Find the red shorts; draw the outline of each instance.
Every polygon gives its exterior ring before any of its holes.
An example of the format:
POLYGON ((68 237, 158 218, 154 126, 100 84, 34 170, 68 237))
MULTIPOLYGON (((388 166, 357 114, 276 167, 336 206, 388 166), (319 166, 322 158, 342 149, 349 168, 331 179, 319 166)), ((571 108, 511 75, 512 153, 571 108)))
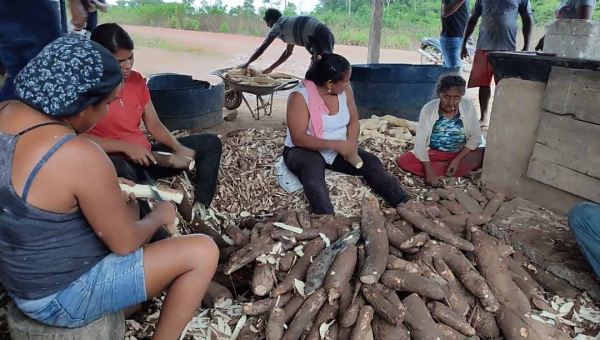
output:
MULTIPOLYGON (((460 153, 456 152, 447 152, 432 150, 428 150, 429 159, 431 164, 438 177, 446 176, 447 169, 451 161, 460 153)), ((460 177, 466 175, 471 171, 479 168, 483 165, 484 148, 475 149, 462 159, 456 172, 454 177, 460 177)), ((397 163, 401 169, 422 177, 426 176, 423 164, 412 152, 406 152, 397 158, 397 163)))
POLYGON ((474 58, 471 72, 468 84, 468 88, 489 87, 494 76, 492 67, 487 60, 487 55, 488 51, 482 50, 476 50, 474 58))

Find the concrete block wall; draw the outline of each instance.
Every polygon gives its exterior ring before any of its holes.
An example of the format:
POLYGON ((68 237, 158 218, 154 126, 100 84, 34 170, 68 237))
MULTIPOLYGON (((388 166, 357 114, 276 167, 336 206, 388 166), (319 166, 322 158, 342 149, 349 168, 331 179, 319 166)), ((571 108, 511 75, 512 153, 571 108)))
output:
POLYGON ((533 202, 543 207, 558 213, 565 214, 575 205, 584 200, 577 196, 527 177, 527 173, 531 157, 533 153, 543 112, 543 102, 546 91, 546 84, 513 78, 508 78, 500 81, 496 88, 483 168, 482 179, 487 188, 502 193, 508 197, 520 197, 533 202))
POLYGON ((546 27, 545 41, 544 46, 544 52, 551 53, 555 53, 560 57, 589 59, 592 60, 600 60, 600 21, 586 20, 568 20, 564 19, 550 22, 546 27))

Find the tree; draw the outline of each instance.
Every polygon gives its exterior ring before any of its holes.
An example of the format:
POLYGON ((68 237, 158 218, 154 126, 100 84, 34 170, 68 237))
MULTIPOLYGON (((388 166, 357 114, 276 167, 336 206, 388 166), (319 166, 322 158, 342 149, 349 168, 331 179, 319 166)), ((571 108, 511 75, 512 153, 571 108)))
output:
POLYGON ((128 2, 127 0, 117 0, 116 3, 116 4, 118 7, 123 8, 127 6, 128 2))
POLYGON ((294 16, 298 15, 298 10, 296 4, 295 4, 292 2, 288 2, 283 14, 285 16, 294 16))
POLYGON ((244 12, 251 13, 255 13, 254 1, 252 0, 244 0, 242 7, 242 9, 244 12))
POLYGON ((164 2, 161 0, 129 0, 129 2, 128 3, 130 7, 135 7, 139 5, 156 5, 161 4, 164 2))
POLYGON ((263 0, 263 6, 269 8, 280 8, 282 3, 282 0, 263 0))
POLYGON ((207 0, 202 0, 202 9, 206 14, 213 15, 222 15, 227 14, 227 5, 223 4, 222 0, 216 0, 214 4, 212 5, 208 4, 207 0))

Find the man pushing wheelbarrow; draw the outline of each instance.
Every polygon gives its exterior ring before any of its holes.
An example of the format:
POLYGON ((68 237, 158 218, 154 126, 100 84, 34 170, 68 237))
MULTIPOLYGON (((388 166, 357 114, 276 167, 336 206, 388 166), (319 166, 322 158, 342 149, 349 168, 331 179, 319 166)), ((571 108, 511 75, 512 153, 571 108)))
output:
POLYGON ((300 16, 288 17, 282 16, 281 12, 275 9, 268 9, 263 18, 267 26, 271 29, 263 42, 246 63, 240 67, 246 68, 261 56, 275 39, 279 38, 287 44, 286 49, 276 62, 262 72, 267 75, 287 60, 292 54, 295 46, 304 46, 311 55, 311 67, 321 54, 333 53, 334 43, 335 43, 333 34, 327 26, 319 20, 310 16, 300 16))

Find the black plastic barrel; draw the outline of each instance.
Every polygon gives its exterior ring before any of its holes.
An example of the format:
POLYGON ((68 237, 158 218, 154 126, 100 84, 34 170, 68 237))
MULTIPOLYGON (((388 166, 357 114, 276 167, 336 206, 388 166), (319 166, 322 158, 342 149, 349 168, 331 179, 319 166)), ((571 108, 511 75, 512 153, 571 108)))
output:
POLYGON ((355 100, 360 118, 369 118, 373 115, 381 116, 386 115, 391 115, 413 121, 418 121, 421 108, 428 102, 435 98, 435 86, 440 76, 447 73, 456 72, 457 68, 446 68, 441 66, 431 65, 387 64, 361 64, 352 66, 351 86, 354 92, 355 100))
POLYGON ((212 127, 221 124, 223 120, 223 112, 225 88, 224 82, 213 86, 208 82, 194 79, 189 75, 166 73, 149 75, 147 83, 150 91, 151 98, 161 122, 170 130, 199 130, 212 127))

